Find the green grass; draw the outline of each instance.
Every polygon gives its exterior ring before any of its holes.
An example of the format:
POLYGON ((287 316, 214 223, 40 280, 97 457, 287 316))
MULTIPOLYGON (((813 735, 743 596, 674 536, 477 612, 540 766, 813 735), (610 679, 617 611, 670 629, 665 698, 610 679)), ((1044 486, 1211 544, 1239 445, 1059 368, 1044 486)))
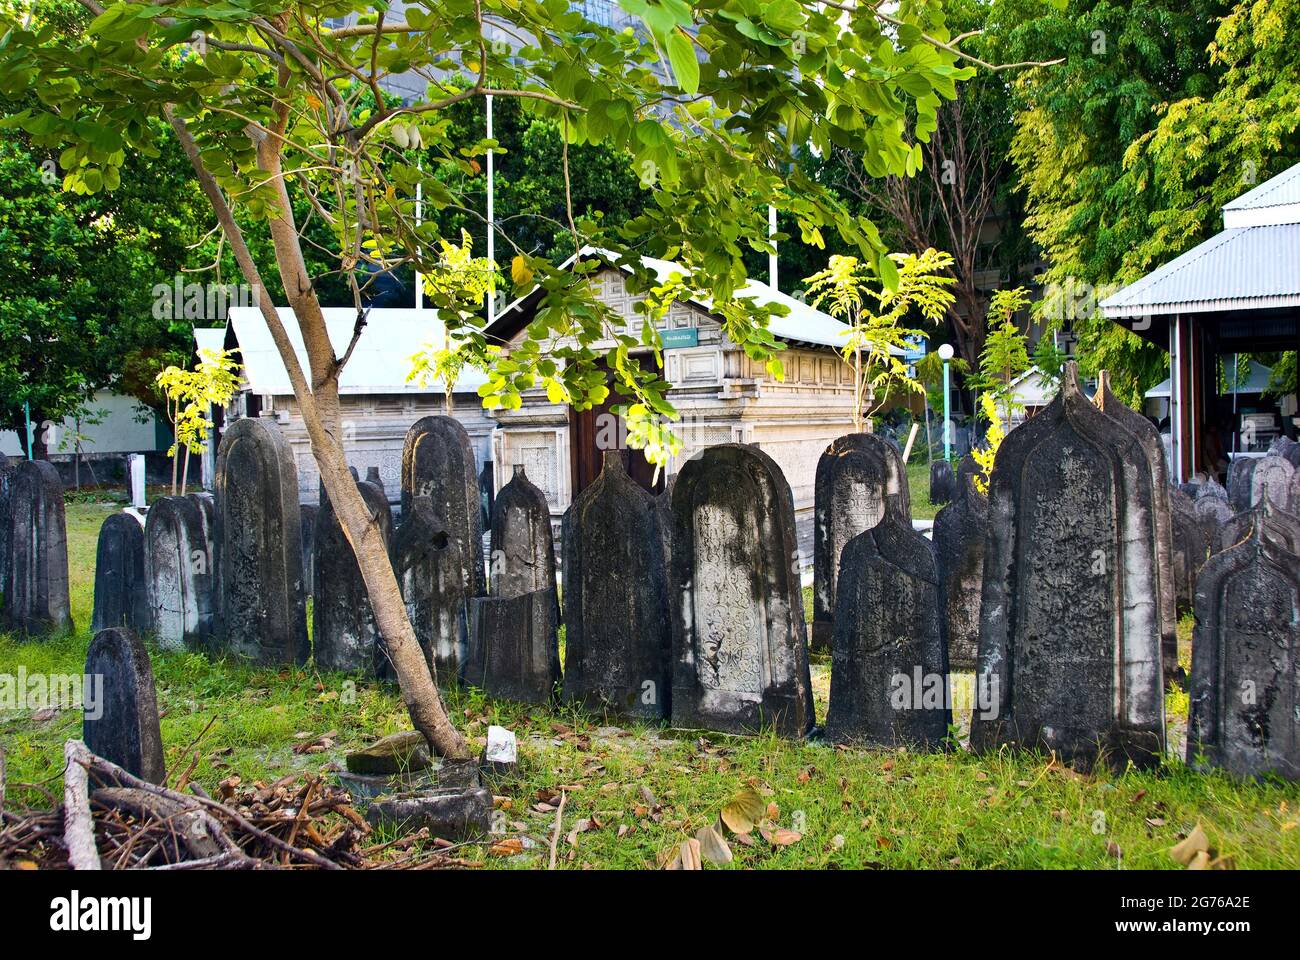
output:
POLYGON ((906 464, 913 519, 933 519, 942 505, 932 505, 929 498, 929 464, 925 459, 923 452, 914 452, 914 457, 906 464))
MULTIPOLYGON (((660 857, 716 818, 721 807, 750 783, 777 806, 776 824, 803 836, 788 847, 731 845, 737 859, 728 868, 817 866, 908 868, 1173 868, 1167 850, 1199 821, 1216 847, 1242 867, 1300 867, 1300 784, 1240 783, 1220 774, 1195 774, 1173 755, 1157 772, 1082 776, 1052 767, 1041 757, 1009 752, 977 758, 960 751, 940 754, 841 749, 821 744, 665 730, 560 708, 550 710, 488 700, 476 691, 451 691, 447 707, 461 730, 479 746, 492 722, 512 728, 520 738, 521 760, 518 780, 494 785, 507 837, 529 838, 523 855, 494 857, 486 844, 462 852, 492 868, 544 867, 555 813, 533 809, 539 797, 569 785, 559 852, 562 867, 654 868, 660 857), (593 825, 570 845, 566 836, 580 819, 593 825), (645 788, 656 806, 646 810, 645 788)), ((194 779, 212 792, 225 777, 271 781, 293 770, 314 771, 342 762, 344 751, 410 725, 395 688, 313 670, 265 669, 153 650, 168 769, 179 772, 198 754, 194 779), (294 754, 300 733, 314 737, 337 730, 336 745, 322 754, 294 754)), ((80 714, 66 711, 42 722, 25 713, 0 715, 0 734, 9 755, 8 807, 46 803, 35 783, 57 796, 60 792, 62 740, 79 734, 80 714)), ((0 672, 79 673, 88 640, 86 631, 34 644, 0 637, 0 672)), ((88 623, 95 533, 108 508, 79 504, 68 508, 74 612, 83 628, 88 623)), ((819 717, 825 717, 829 662, 815 658, 813 672, 819 717)), ((1171 739, 1180 742, 1187 695, 1177 691, 1169 695, 1171 739)), ((1179 626, 1186 647, 1191 623, 1179 626)))

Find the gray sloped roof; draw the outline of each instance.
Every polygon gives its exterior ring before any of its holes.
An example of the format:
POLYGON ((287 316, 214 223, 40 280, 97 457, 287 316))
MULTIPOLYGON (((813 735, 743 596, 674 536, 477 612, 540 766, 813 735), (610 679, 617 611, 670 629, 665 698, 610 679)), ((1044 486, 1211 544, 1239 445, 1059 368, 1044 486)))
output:
POLYGON ((1224 211, 1250 210, 1294 204, 1300 204, 1300 164, 1296 164, 1280 174, 1268 180, 1232 201, 1223 206, 1224 211))

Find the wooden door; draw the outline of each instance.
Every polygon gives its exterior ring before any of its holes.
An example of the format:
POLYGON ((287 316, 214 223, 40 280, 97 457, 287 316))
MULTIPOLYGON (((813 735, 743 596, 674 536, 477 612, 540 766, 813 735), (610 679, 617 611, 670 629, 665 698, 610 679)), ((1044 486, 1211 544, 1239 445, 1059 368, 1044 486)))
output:
MULTIPOLYGON (((604 450, 616 447, 622 450, 627 470, 632 479, 649 492, 658 493, 664 489, 664 477, 662 469, 656 481, 654 468, 641 451, 628 448, 626 442, 626 428, 622 419, 610 409, 625 401, 611 390, 603 403, 584 411, 570 410, 570 453, 573 496, 575 497, 598 476, 602 467, 604 450)), ((607 371, 606 382, 611 382, 607 371)))

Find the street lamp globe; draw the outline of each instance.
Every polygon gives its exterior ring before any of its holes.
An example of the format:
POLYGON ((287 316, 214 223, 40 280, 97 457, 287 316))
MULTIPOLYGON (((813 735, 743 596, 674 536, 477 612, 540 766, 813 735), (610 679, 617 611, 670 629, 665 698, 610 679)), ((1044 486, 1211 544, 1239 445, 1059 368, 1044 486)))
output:
POLYGON ((951 360, 954 354, 954 350, 951 344, 945 343, 938 347, 937 352, 941 360, 946 361, 944 362, 951 360))

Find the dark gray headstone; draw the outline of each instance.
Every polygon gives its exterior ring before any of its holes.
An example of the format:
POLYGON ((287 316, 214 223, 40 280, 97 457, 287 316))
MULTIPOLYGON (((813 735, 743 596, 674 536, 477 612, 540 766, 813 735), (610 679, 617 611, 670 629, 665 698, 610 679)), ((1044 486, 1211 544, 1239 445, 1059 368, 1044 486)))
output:
POLYGON ((508 598, 475 598, 470 601, 470 624, 468 649, 462 672, 462 681, 483 690, 488 696, 541 705, 550 704, 561 677, 557 638, 555 596, 553 591, 541 590, 508 598))
MULTIPOLYGON (((457 682, 465 659, 467 646, 469 588, 466 583, 459 549, 428 496, 415 496, 403 514, 391 551, 407 611, 417 638, 439 685, 452 686, 457 682)), ((380 676, 391 676, 390 665, 381 661, 380 676)))
POLYGON ((166 772, 153 677, 148 652, 133 631, 123 628, 110 628, 98 632, 90 644, 86 658, 85 673, 98 702, 91 704, 88 695, 83 723, 83 739, 90 750, 136 776, 153 783, 164 783, 166 772))
POLYGON ((217 548, 220 559, 221 617, 226 642, 235 654, 259 663, 305 663, 309 653, 302 574, 302 545, 296 469, 291 449, 277 425, 265 418, 245 418, 234 421, 225 431, 219 448, 215 482, 217 513, 217 548))
POLYGON ((1229 549, 1249 539, 1258 525, 1262 525, 1264 537, 1281 551, 1300 556, 1300 518, 1279 509, 1266 497, 1257 507, 1234 516, 1222 525, 1220 532, 1220 542, 1216 551, 1229 549))
POLYGON ((1285 437, 1279 438, 1277 453, 1291 463, 1293 467, 1300 469, 1300 444, 1285 437))
POLYGON ((778 464, 756 447, 736 443, 709 447, 683 465, 674 488, 670 602, 674 639, 672 725, 744 734, 771 727, 780 736, 801 737, 809 733, 814 719, 792 494, 778 464))
POLYGON ((932 529, 933 545, 940 591, 940 626, 951 669, 955 671, 974 671, 977 662, 985 548, 988 527, 987 498, 974 487, 973 475, 960 475, 957 496, 936 514, 932 529))
POLYGON ((381 476, 379 467, 371 465, 367 469, 366 482, 373 485, 386 495, 385 487, 381 476))
POLYGON ((144 550, 149 629, 163 648, 211 649, 217 637, 218 600, 213 535, 204 502, 192 496, 159 498, 146 514, 144 550))
POLYGON ((300 527, 302 546, 302 560, 304 587, 307 596, 312 596, 315 586, 315 574, 314 569, 316 549, 315 545, 316 527, 318 515, 318 506, 311 504, 301 503, 299 508, 300 512, 300 527))
POLYGON ((478 477, 481 524, 481 529, 486 530, 490 529, 492 510, 495 497, 494 470, 492 461, 484 461, 478 477))
POLYGON ((960 460, 956 470, 956 488, 958 493, 973 486, 977 477, 982 475, 983 469, 973 456, 969 454, 960 460))
POLYGON ((66 524, 62 482, 56 468, 49 461, 21 461, 13 474, 10 486, 9 556, 5 594, 4 621, 13 631, 37 635, 73 629, 69 600, 66 524))
POLYGON ((1159 762, 1165 748, 1164 699, 1153 487, 1148 459, 1139 442, 1081 393, 1074 364, 1066 364, 1060 394, 1044 410, 1008 434, 998 452, 991 480, 977 691, 992 707, 974 712, 971 747, 982 752, 1010 743, 1052 751, 1067 761, 1086 768, 1101 760, 1150 766, 1159 762))
POLYGON ((464 583, 468 585, 470 597, 486 593, 482 555, 482 536, 481 505, 476 458, 468 434, 457 420, 444 416, 429 416, 418 420, 408 431, 403 450, 401 502, 403 514, 415 496, 428 496, 457 549, 464 583))
POLYGON ((1239 776, 1256 776, 1272 772, 1292 780, 1300 779, 1300 714, 1297 710, 1296 664, 1300 656, 1300 556, 1280 550, 1260 524, 1248 540, 1210 558, 1198 578, 1186 761, 1193 765, 1203 756, 1208 764, 1239 776))
POLYGON ((543 492, 529 481, 523 465, 515 465, 512 480, 500 490, 495 500, 491 530, 490 595, 494 597, 514 597, 541 590, 555 590, 555 558, 549 506, 543 492))
POLYGON ((1227 487, 1230 504, 1236 513, 1241 513, 1251 508, 1251 495, 1254 470, 1259 458, 1240 456, 1231 462, 1228 472, 1227 487))
POLYGON ((1203 494, 1194 501, 1194 510, 1204 530, 1206 541, 1212 552, 1218 550, 1221 539, 1221 532, 1223 525, 1231 520, 1234 514, 1226 498, 1203 494))
POLYGON ((884 438, 873 434, 857 433, 840 437, 833 441, 819 459, 816 473, 813 553, 814 573, 812 649, 829 651, 832 643, 835 605, 835 584, 841 552, 849 540, 879 523, 888 511, 910 521, 910 497, 905 467, 896 446, 884 438))
POLYGON ((951 502, 956 492, 956 479, 951 463, 946 460, 935 460, 930 464, 929 479, 929 498, 932 505, 941 505, 951 502))
POLYGON ((621 451, 606 451, 600 475, 580 493, 565 515, 562 540, 564 565, 566 645, 563 688, 565 698, 596 709, 607 707, 622 714, 658 720, 670 715, 672 634, 668 615, 667 572, 656 500, 628 476, 621 451))
POLYGON ((938 574, 929 542, 901 519, 888 515, 881 523, 850 541, 844 550, 837 600, 829 709, 826 724, 826 737, 836 743, 856 742, 887 746, 906 745, 927 749, 940 748, 948 734, 951 714, 948 692, 948 660, 940 631, 938 574))
POLYGON ((11 500, 11 489, 14 476, 14 470, 7 456, 0 452, 0 611, 5 607, 4 596, 8 588, 8 574, 10 559, 10 529, 12 521, 11 500))
POLYGON ((140 518, 132 513, 122 512, 108 516, 101 526, 97 545, 92 623, 92 630, 97 632, 112 627, 126 627, 138 632, 149 629, 150 621, 144 559, 144 527, 140 518))
POLYGON ((1227 489, 1216 480, 1212 478, 1205 478, 1197 487, 1195 497, 1197 501, 1208 499, 1215 499, 1227 502, 1229 498, 1227 489))
POLYGON ((1257 505, 1266 494, 1275 505, 1289 511, 1293 511, 1297 508, 1293 501, 1293 486, 1296 468, 1283 456, 1270 454, 1257 462, 1252 478, 1251 489, 1251 506, 1257 505))
POLYGON ((1156 534, 1156 573, 1159 585, 1160 620, 1162 663, 1167 682, 1178 674, 1177 607, 1176 573, 1173 552, 1173 523, 1169 499, 1169 470, 1162 441, 1156 427, 1149 419, 1120 402, 1111 389, 1108 371, 1101 371, 1098 387, 1093 399, 1096 406, 1137 440, 1147 458, 1152 485, 1152 497, 1156 534))
POLYGON ((1177 608, 1181 611, 1191 609, 1195 591, 1196 580, 1208 554, 1210 546, 1206 538, 1205 526, 1196 512, 1194 501, 1180 489, 1171 489, 1169 494, 1175 592, 1177 608))
MULTIPOLYGON (((370 675, 376 672, 381 645, 380 635, 354 551, 338 520, 328 496, 322 488, 316 519, 313 602, 313 655, 318 669, 370 675)), ((376 520, 385 549, 392 542, 393 528, 390 504, 382 489, 367 481, 361 481, 357 486, 365 505, 376 520)))

